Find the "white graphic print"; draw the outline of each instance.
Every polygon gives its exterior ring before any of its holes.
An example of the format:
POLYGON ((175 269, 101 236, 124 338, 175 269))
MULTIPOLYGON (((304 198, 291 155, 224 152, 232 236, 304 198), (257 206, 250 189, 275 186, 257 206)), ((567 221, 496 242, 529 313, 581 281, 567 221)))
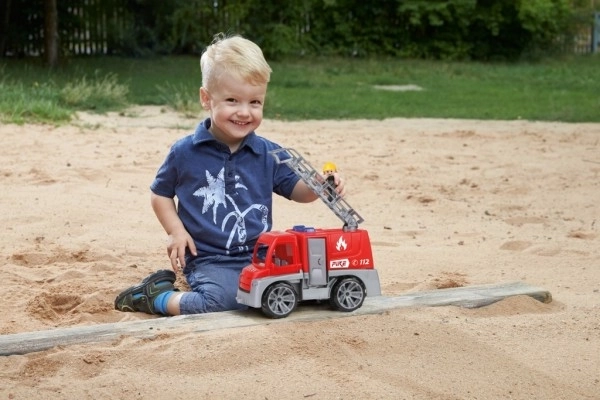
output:
MULTIPOLYGON (((259 204, 254 204, 250 206, 244 211, 240 210, 234 200, 229 195, 225 193, 224 167, 215 179, 209 171, 205 171, 208 185, 200 188, 192 194, 197 197, 203 197, 204 201, 202 209, 204 215, 212 205, 213 217, 213 222, 217 224, 216 217, 218 208, 221 203, 226 210, 228 200, 235 209, 227 214, 223 220, 220 228, 224 232, 228 221, 233 218, 234 224, 230 231, 229 237, 226 246, 228 250, 237 232, 237 242, 242 243, 246 241, 247 235, 245 220, 246 215, 251 211, 255 209, 261 211, 261 221, 263 225, 263 229, 261 233, 266 231, 268 227, 268 209, 265 205, 259 204)), ((236 181, 235 188, 248 190, 246 186, 238 182, 239 176, 234 177, 236 181)))
POLYGON ((204 201, 202 211, 204 215, 211 205, 213 206, 213 221, 216 225, 216 215, 219 204, 221 204, 227 209, 225 198, 224 167, 219 173, 217 178, 213 177, 207 169, 206 175, 208 186, 202 187, 194 192, 193 195, 199 197, 204 197, 204 201))
POLYGON ((344 239, 343 236, 340 236, 340 237, 336 243, 336 250, 339 251, 346 250, 347 246, 347 244, 344 239))
POLYGON ((265 232, 267 229, 267 220, 268 210, 266 206, 258 204, 253 204, 244 211, 242 212, 238 209, 234 202, 232 201, 235 211, 230 212, 224 219, 221 227, 222 231, 225 231, 225 227, 230 217, 234 217, 234 228, 230 232, 229 238, 226 247, 229 248, 236 232, 238 233, 238 242, 245 242, 247 235, 245 224, 245 217, 251 210, 256 209, 260 210, 262 214, 261 222, 263 223, 263 229, 261 233, 265 232))

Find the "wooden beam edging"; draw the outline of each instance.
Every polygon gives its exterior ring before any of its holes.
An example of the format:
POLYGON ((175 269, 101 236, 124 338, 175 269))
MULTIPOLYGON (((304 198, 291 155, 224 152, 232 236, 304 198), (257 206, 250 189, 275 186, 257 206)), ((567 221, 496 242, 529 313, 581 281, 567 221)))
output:
POLYGON ((322 306, 301 307, 286 318, 282 319, 267 319, 258 310, 242 311, 235 311, 156 318, 140 320, 72 327, 4 335, 0 335, 0 356, 23 354, 45 350, 58 346, 115 340, 122 336, 134 336, 142 338, 150 338, 169 331, 199 332, 222 329, 297 321, 319 320, 379 313, 396 308, 418 306, 446 306, 450 305, 471 308, 482 307, 511 296, 526 295, 544 303, 550 303, 553 299, 549 292, 541 288, 531 286, 521 282, 506 283, 452 288, 410 293, 395 297, 380 296, 376 297, 367 297, 362 307, 351 313, 334 312, 322 306))

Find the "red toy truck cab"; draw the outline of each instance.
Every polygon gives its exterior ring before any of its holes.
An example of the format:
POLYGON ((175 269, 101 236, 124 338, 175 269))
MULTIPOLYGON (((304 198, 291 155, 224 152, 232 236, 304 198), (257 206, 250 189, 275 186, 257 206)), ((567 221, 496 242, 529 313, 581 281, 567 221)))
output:
POLYGON ((352 311, 361 307, 366 296, 381 296, 378 272, 374 269, 372 252, 368 232, 362 228, 349 231, 342 229, 317 229, 297 226, 284 232, 278 231, 264 233, 259 238, 254 250, 252 263, 243 269, 240 279, 237 301, 250 307, 261 308, 264 314, 273 318, 286 317, 295 309, 299 301, 328 299, 332 307, 341 311, 352 311))

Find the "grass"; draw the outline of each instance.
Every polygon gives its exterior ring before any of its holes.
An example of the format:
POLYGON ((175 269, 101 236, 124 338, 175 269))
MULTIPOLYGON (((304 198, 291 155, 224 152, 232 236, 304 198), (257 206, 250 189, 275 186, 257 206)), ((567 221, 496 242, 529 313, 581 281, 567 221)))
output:
MULTIPOLYGON (((418 117, 515 120, 519 119, 572 122, 600 122, 600 56, 579 56, 530 64, 495 64, 406 60, 318 59, 272 62, 273 73, 266 104, 265 117, 289 120, 316 119, 379 119, 395 117, 418 117), (375 89, 375 85, 415 85, 423 89, 419 91, 394 91, 375 89)), ((146 59, 130 59, 103 57, 70 59, 61 69, 49 71, 33 60, 4 60, 0 62, 0 118, 4 121, 20 123, 29 121, 55 123, 67 122, 76 110, 92 110, 99 112, 122 110, 130 104, 167 105, 182 113, 193 116, 198 114, 198 90, 201 78, 198 59, 194 57, 169 57, 146 59)))
POLYGON ((286 65, 283 69, 286 73, 274 78, 270 91, 269 104, 277 114, 284 118, 294 114, 297 118, 367 118, 412 117, 497 119, 509 120, 518 119, 561 121, 600 121, 600 58, 587 57, 541 64, 495 64, 400 61, 380 63, 370 62, 347 62, 329 63, 327 68, 320 64, 286 65), (422 87, 423 91, 385 91, 374 89, 373 85, 411 85, 422 87))

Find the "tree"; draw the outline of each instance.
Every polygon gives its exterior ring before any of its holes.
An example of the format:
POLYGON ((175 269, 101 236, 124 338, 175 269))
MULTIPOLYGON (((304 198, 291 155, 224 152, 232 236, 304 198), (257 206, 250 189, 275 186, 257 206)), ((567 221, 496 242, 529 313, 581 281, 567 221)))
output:
POLYGON ((2 6, 0 10, 0 57, 3 57, 5 53, 9 26, 10 18, 11 0, 2 0, 2 6))
POLYGON ((59 60, 59 47, 58 24, 58 19, 57 0, 45 0, 44 19, 44 58, 47 65, 52 68, 58 66, 59 60))

